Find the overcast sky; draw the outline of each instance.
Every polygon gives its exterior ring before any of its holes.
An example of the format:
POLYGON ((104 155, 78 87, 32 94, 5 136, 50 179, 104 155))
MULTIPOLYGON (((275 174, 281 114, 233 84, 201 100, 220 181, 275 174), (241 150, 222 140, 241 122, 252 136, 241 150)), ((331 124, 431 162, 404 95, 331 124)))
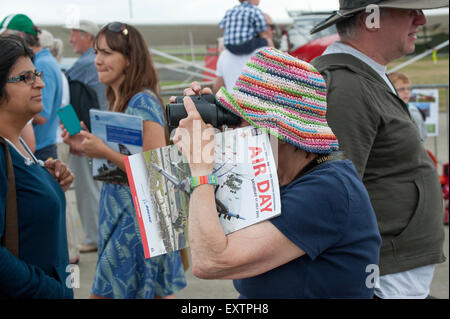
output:
MULTIPOLYGON (((110 0, 70 0, 66 1, 56 0, 0 0, 0 20, 11 13, 25 13, 37 24, 63 24, 79 16, 83 18, 92 20, 100 24, 116 20, 131 23, 217 23, 223 16, 226 10, 238 4, 238 0, 110 0)), ((338 0, 261 0, 260 9, 270 14, 276 23, 289 20, 286 10, 297 10, 330 11, 338 9, 338 0)))

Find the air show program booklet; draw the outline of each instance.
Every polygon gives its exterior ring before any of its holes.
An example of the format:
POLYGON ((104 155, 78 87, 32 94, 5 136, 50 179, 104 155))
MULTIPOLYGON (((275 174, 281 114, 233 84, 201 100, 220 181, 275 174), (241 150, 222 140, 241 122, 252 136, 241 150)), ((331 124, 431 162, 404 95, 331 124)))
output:
MULTIPOLYGON (((248 127, 215 134, 215 164, 213 173, 217 175, 219 183, 215 191, 218 216, 226 234, 274 217, 281 214, 281 206, 277 170, 273 156, 269 138, 265 132, 253 127, 248 127)), ((189 165, 176 146, 172 145, 126 157, 125 164, 144 248, 146 258, 152 257, 188 247, 188 223, 190 187, 189 180, 190 172, 189 165)))
MULTIPOLYGON (((90 113, 91 129, 92 133, 101 139, 112 149, 126 156, 142 152, 143 135, 143 122, 141 117, 118 112, 102 111, 91 108, 90 113)), ((128 184, 127 175, 112 162, 106 159, 94 158, 92 162, 93 178, 96 180, 121 184, 128 184)))

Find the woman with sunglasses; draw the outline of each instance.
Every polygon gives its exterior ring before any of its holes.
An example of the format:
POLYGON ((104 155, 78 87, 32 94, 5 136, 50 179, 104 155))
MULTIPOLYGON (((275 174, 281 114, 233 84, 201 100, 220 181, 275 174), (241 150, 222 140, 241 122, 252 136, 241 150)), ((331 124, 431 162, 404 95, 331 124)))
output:
MULTIPOLYGON (((174 293, 186 286, 183 267, 179 252, 145 259, 140 233, 129 187, 115 184, 104 183, 101 194, 99 212, 99 227, 98 262, 92 290, 91 298, 144 298, 173 297, 174 293)), ((152 61, 147 44, 138 30, 131 26, 114 21, 102 28, 97 35, 94 44, 96 55, 95 61, 100 81, 107 85, 107 96, 111 111, 141 116, 143 120, 143 151, 166 146, 165 124, 161 97, 158 95, 159 87, 157 73, 152 61)), ((123 155, 109 148, 102 140, 86 131, 82 131, 78 137, 69 137, 65 131, 63 137, 75 149, 79 150, 92 158, 106 158, 124 171, 123 155), (80 145, 80 135, 83 140, 80 145)))
POLYGON ((73 298, 73 292, 71 288, 69 261, 67 245, 65 211, 66 205, 64 193, 73 182, 73 174, 61 161, 49 159, 45 163, 36 159, 20 134, 26 123, 43 109, 41 91, 44 87, 42 72, 37 72, 32 62, 33 54, 20 37, 8 35, 0 38, 0 136, 6 142, 13 166, 17 208, 17 224, 14 228, 6 225, 7 201, 8 191, 13 187, 12 180, 7 178, 6 171, 7 152, 4 145, 0 145, 0 243, 0 297, 13 298, 73 298), (11 231, 18 228, 18 250, 8 245, 2 246, 6 241, 15 240, 11 235, 11 231))

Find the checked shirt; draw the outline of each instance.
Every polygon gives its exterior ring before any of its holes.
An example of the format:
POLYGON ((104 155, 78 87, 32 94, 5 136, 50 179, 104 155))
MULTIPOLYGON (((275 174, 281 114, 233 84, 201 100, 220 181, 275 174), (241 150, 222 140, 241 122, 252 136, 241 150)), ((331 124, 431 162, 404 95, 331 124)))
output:
POLYGON ((238 45, 246 42, 257 36, 261 32, 267 30, 267 24, 262 11, 251 4, 247 2, 243 2, 243 3, 228 10, 219 25, 220 29, 224 29, 224 45, 238 45))

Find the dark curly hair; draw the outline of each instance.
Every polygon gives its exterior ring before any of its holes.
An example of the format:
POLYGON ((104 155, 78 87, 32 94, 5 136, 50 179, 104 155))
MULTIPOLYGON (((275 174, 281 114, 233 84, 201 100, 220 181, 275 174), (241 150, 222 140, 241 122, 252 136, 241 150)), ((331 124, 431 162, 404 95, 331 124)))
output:
POLYGON ((4 36, 0 36, 0 103, 6 98, 7 99, 5 87, 12 68, 20 57, 27 57, 33 60, 34 55, 32 50, 27 46, 22 38, 18 36, 14 35, 8 35, 4 36))

